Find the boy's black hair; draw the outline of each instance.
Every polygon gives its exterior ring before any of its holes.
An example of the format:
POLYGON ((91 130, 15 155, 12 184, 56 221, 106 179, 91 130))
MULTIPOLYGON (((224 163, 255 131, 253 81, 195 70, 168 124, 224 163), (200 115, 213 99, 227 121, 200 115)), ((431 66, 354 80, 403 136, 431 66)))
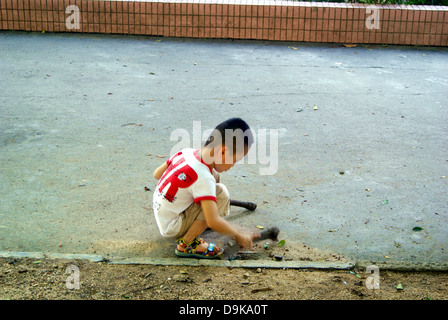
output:
POLYGON ((233 147, 233 153, 242 150, 246 153, 254 141, 254 138, 251 130, 249 126, 245 121, 240 118, 231 118, 217 125, 203 146, 213 145, 213 142, 219 143, 223 146, 233 147))

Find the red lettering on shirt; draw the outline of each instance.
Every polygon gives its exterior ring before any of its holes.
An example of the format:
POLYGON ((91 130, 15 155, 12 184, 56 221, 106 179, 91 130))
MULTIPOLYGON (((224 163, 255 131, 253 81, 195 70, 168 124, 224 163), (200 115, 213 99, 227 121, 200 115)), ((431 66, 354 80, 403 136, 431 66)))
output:
POLYGON ((185 161, 184 157, 175 163, 171 162, 160 179, 158 188, 160 191, 164 190, 167 185, 170 184, 169 188, 164 195, 164 198, 170 202, 173 202, 179 188, 187 188, 193 184, 197 180, 198 176, 196 172, 187 164, 182 165, 185 161), (173 172, 168 178, 167 176, 173 171, 173 172))

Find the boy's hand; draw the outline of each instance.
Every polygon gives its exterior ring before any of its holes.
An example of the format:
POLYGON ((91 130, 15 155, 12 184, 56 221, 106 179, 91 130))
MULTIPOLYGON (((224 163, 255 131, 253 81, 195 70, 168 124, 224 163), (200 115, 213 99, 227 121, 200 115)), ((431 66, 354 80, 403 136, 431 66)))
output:
POLYGON ((235 236, 235 238, 236 242, 244 249, 251 249, 252 247, 252 236, 242 233, 240 233, 235 236))

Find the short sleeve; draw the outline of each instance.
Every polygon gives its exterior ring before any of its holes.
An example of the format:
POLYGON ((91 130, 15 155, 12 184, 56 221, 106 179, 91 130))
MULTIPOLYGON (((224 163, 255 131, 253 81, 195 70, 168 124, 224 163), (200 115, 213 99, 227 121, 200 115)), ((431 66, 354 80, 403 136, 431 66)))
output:
POLYGON ((177 157, 182 154, 182 151, 179 151, 179 152, 170 157, 166 162, 166 163, 169 167, 172 163, 173 159, 177 157))
POLYGON ((192 189, 194 201, 195 203, 199 203, 204 200, 212 200, 216 202, 216 184, 215 179, 211 176, 208 178, 200 179, 193 184, 192 189))

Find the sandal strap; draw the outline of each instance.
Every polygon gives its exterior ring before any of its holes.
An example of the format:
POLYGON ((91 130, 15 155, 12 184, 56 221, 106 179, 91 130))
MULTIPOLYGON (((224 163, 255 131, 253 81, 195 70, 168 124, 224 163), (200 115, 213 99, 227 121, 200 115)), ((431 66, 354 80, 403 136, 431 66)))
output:
POLYGON ((198 236, 196 239, 198 239, 201 243, 205 243, 206 241, 202 239, 202 238, 198 236))
POLYGON ((214 243, 209 243, 209 245, 207 249, 203 254, 205 256, 212 256, 210 257, 216 256, 222 254, 223 250, 222 249, 218 252, 216 252, 214 251, 216 246, 214 243))
POLYGON ((206 254, 209 252, 214 252, 215 244, 213 243, 209 243, 209 246, 208 246, 206 254))
POLYGON ((188 243, 182 238, 180 238, 175 242, 179 245, 183 247, 185 253, 196 253, 197 246, 198 247, 201 243, 201 241, 197 238, 195 238, 192 242, 188 243))

